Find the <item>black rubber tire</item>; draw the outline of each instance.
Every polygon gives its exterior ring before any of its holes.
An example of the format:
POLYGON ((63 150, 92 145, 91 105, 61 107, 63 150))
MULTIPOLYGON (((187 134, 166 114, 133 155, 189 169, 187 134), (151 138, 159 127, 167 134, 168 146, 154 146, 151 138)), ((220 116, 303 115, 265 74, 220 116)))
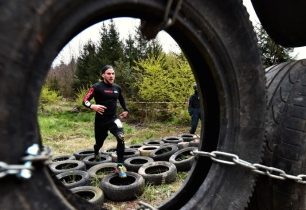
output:
MULTIPOLYGON (((306 129, 305 125, 306 121, 306 60, 300 60, 283 63, 270 67, 266 71, 268 94, 268 113, 267 122, 265 155, 263 161, 263 165, 271 166, 283 170, 288 174, 293 175, 305 174, 306 168, 306 129)), ((281 210, 295 210, 306 209, 306 186, 292 181, 275 180, 266 176, 259 176, 251 202, 248 209, 253 210, 272 210, 276 209, 281 210)))
POLYGON ((137 173, 140 167, 145 164, 148 163, 155 161, 152 158, 144 156, 136 156, 138 157, 133 157, 127 158, 124 162, 124 164, 128 171, 136 172, 137 173))
POLYGON ((103 191, 106 197, 107 198, 112 201, 126 201, 134 199, 141 195, 144 192, 145 182, 144 178, 138 174, 133 172, 126 172, 128 177, 124 178, 120 178, 116 173, 108 175, 109 176, 104 177, 101 183, 100 187, 103 191))
POLYGON ((176 166, 178 172, 179 171, 189 171, 194 163, 195 161, 195 157, 191 152, 198 149, 195 147, 189 147, 179 150, 172 155, 171 156, 168 161, 172 163, 176 166))
POLYGON ((186 141, 182 142, 181 142, 177 144, 179 150, 186 148, 190 146, 189 143, 190 142, 184 142, 186 141))
POLYGON ((89 186, 78 186, 80 187, 75 187, 70 189, 73 193, 84 199, 93 204, 99 205, 99 206, 103 204, 104 200, 104 196, 103 192, 99 187, 89 186))
POLYGON ((88 172, 91 180, 95 180, 98 179, 100 181, 107 175, 114 172, 114 171, 118 164, 109 162, 110 163, 101 163, 91 167, 87 172, 88 172))
POLYGON ((77 151, 72 154, 76 157, 77 160, 82 160, 86 157, 92 155, 94 155, 94 149, 83 149, 78 151, 77 151))
POLYGON ((147 139, 149 140, 145 140, 143 144, 143 145, 150 146, 163 146, 161 145, 165 143, 160 139, 147 139))
MULTIPOLYGON (((123 160, 124 160, 131 157, 139 156, 140 154, 139 150, 138 149, 126 148, 125 147, 124 154, 123 160)), ((111 153, 111 157, 113 162, 117 162, 117 156, 116 152, 112 152, 114 153, 111 153)))
POLYGON ((190 141, 188 146, 191 147, 199 147, 200 145, 200 139, 196 139, 191 141, 190 141))
POLYGON ((89 176, 88 172, 84 171, 76 170, 70 170, 72 171, 67 171, 56 175, 56 178, 61 181, 64 186, 70 189, 75 187, 82 186, 90 184, 89 181, 89 176), (74 180, 75 179, 77 180, 74 180))
POLYGON ((140 148, 140 147, 144 145, 141 144, 134 144, 127 146, 127 148, 136 149, 140 148))
POLYGON ((183 139, 184 142, 189 142, 199 137, 195 134, 183 133, 184 134, 180 134, 179 137, 183 139))
POLYGON ((157 150, 160 146, 154 145, 143 145, 142 147, 138 148, 139 152, 140 152, 140 156, 145 156, 149 157, 153 151, 157 150))
POLYGON ((113 148, 103 149, 102 148, 102 153, 105 154, 107 154, 111 156, 112 154, 116 152, 116 147, 111 147, 113 148))
POLYGON ((145 180, 146 184, 156 185, 167 184, 174 182, 176 179, 177 174, 177 170, 174 164, 166 161, 155 161, 157 162, 153 162, 145 164, 139 168, 138 172, 145 180))
POLYGON ((112 162, 112 159, 110 155, 104 154, 100 154, 100 159, 101 159, 100 161, 96 161, 94 155, 92 155, 85 157, 82 161, 85 163, 86 167, 87 170, 93 166, 98 164, 103 163, 112 162))
MULTIPOLYGON (((205 112, 202 125, 200 149, 206 151, 219 150, 236 154, 241 158, 250 162, 260 162, 265 112, 265 103, 264 74, 253 29, 241 0, 195 0, 191 1, 183 1, 172 25, 164 29, 178 42, 188 60, 200 89, 201 105, 205 112)), ((0 135, 0 160, 8 164, 19 164, 26 149, 34 143, 41 143, 37 113, 40 90, 45 80, 49 67, 61 48, 76 35, 88 26, 111 17, 136 17, 144 19, 149 23, 163 21, 167 1, 161 0, 115 0, 91 1, 71 0, 57 1, 43 0, 39 1, 31 0, 20 2, 12 0, 1 2, 0 13, 0 44, 1 48, 0 57, 1 112, 0 135)), ((213 163, 207 158, 201 156, 180 191, 170 200, 158 208, 162 209, 242 209, 246 206, 254 184, 254 176, 239 167, 229 167, 213 163)), ((30 209, 71 209, 71 206, 81 210, 80 202, 70 202, 74 198, 54 184, 46 169, 37 167, 30 181, 21 184, 13 178, 0 179, 0 209, 20 209, 23 205, 30 209), (24 199, 16 199, 16 195, 24 195, 24 199), (60 200, 65 195, 69 202, 60 200)), ((174 14, 174 4, 169 14, 174 14)))
POLYGON ((50 162, 50 164, 54 162, 57 162, 67 160, 76 160, 75 156, 71 155, 58 155, 53 157, 52 158, 52 162, 50 162))
POLYGON ((177 144, 184 141, 183 140, 181 137, 173 136, 169 136, 167 137, 162 138, 162 140, 164 143, 177 144))
POLYGON ((164 145, 155 150, 150 153, 150 157, 154 159, 156 161, 169 161, 170 156, 176 152, 177 150, 178 152, 178 146, 175 144, 164 144, 164 145))
POLYGON ((49 165, 50 170, 55 174, 57 174, 72 170, 86 170, 86 166, 84 162, 77 160, 64 160, 66 161, 61 161, 55 162, 49 165))

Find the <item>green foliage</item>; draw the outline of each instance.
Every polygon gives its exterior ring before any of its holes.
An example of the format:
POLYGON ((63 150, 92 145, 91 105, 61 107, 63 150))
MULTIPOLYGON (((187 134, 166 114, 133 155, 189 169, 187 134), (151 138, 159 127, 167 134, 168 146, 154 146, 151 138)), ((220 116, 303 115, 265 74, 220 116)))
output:
POLYGON ((124 47, 123 43, 120 39, 119 33, 113 21, 112 19, 107 27, 103 24, 100 34, 101 38, 98 46, 97 53, 98 62, 99 62, 101 67, 107 64, 113 65, 114 67, 116 61, 123 59, 124 55, 124 47))
POLYGON ((277 44, 271 39, 267 33, 260 24, 255 28, 256 30, 258 41, 258 45, 260 49, 262 57, 263 64, 265 68, 269 67, 273 65, 288 61, 292 59, 293 59, 290 55, 290 54, 293 50, 293 48, 285 48, 277 44))
POLYGON ((61 98, 56 91, 52 90, 51 90, 45 85, 44 85, 41 92, 40 99, 40 105, 53 104, 59 101, 61 98))
POLYGON ((193 92, 192 85, 194 82, 194 78, 190 67, 186 59, 178 60, 177 56, 173 54, 169 54, 165 55, 159 56, 157 58, 151 57, 147 59, 138 62, 138 71, 142 71, 143 78, 136 83, 140 87, 139 95, 143 100, 148 101, 155 101, 178 102, 182 102, 186 101, 190 94, 193 92))
POLYGON ((186 103, 189 97, 193 92, 192 86, 195 80, 194 79, 193 74, 187 60, 183 56, 179 56, 174 54, 162 54, 157 57, 152 56, 146 59, 139 61, 137 67, 134 69, 143 76, 134 83, 139 88, 138 96, 141 100, 151 102, 168 102, 170 103, 159 104, 158 113, 163 114, 158 117, 164 117, 172 119, 176 118, 179 116, 183 117, 182 123, 186 121, 186 113, 183 114, 182 110, 187 110, 186 103))
POLYGON ((89 86, 84 86, 79 88, 78 88, 75 95, 75 101, 74 99, 75 105, 75 107, 82 108, 83 108, 83 107, 82 103, 83 99, 87 93, 89 89, 89 86))
POLYGON ((96 47, 93 42, 89 42, 85 45, 84 45, 83 49, 77 61, 77 65, 74 84, 74 90, 76 90, 83 86, 85 86, 94 83, 99 77, 99 69, 101 68, 101 64, 99 62, 98 57, 96 51, 96 47))

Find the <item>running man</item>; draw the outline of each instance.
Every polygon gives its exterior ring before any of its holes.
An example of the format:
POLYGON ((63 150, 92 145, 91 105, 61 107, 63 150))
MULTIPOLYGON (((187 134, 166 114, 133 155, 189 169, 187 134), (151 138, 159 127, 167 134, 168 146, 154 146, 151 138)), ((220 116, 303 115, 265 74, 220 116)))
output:
POLYGON ((83 100, 83 105, 88 108, 96 112, 95 119, 94 129, 95 133, 95 143, 94 148, 95 158, 98 162, 100 159, 99 151, 108 135, 108 130, 116 137, 117 141, 117 150, 116 148, 117 156, 117 171, 120 177, 126 177, 126 169, 123 164, 124 159, 123 159, 125 147, 124 136, 124 132, 121 120, 128 116, 128 110, 124 98, 122 94, 122 90, 120 86, 114 83, 115 77, 115 70, 111 65, 107 65, 102 68, 101 73, 101 81, 94 84, 89 90, 85 96, 83 100), (120 113, 118 118, 116 113, 117 111, 117 99, 124 111, 120 113), (95 103, 94 105, 89 101, 94 97, 95 103))

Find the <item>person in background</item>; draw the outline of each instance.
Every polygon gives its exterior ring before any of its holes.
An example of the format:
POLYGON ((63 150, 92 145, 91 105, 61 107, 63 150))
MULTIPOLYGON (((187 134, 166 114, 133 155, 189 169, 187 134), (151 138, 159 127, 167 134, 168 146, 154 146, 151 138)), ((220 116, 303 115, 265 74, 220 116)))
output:
POLYGON ((194 94, 191 96, 190 96, 188 104, 188 112, 191 117, 191 127, 189 133, 191 134, 195 134, 200 118, 201 113, 200 108, 200 100, 196 84, 195 83, 193 87, 194 89, 194 94))
POLYGON ((116 170, 120 177, 126 177, 126 169, 123 164, 124 158, 125 143, 124 140, 124 132, 121 120, 126 118, 128 115, 128 111, 125 100, 122 94, 122 90, 120 86, 114 83, 115 77, 115 72, 114 68, 110 65, 105 65, 101 70, 101 81, 96 83, 92 85, 83 99, 83 105, 88 108, 96 112, 95 119, 94 129, 95 135, 95 143, 94 148, 95 158, 98 162, 100 159, 99 151, 108 135, 108 131, 113 134, 116 138, 117 142, 117 147, 116 151, 117 155, 117 166, 116 170), (122 109, 123 107, 123 112, 119 114, 119 118, 117 115, 117 103, 118 99, 122 109), (95 103, 94 105, 89 101, 94 97, 95 103))

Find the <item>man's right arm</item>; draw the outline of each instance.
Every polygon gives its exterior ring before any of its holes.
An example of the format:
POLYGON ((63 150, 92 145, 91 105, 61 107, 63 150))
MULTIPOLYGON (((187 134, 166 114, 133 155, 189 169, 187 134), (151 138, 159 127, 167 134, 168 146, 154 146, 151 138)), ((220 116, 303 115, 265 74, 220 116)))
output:
POLYGON ((92 103, 91 105, 90 101, 93 97, 94 93, 94 89, 92 86, 88 91, 84 98, 83 97, 83 101, 82 103, 85 107, 90 108, 91 108, 92 103))

